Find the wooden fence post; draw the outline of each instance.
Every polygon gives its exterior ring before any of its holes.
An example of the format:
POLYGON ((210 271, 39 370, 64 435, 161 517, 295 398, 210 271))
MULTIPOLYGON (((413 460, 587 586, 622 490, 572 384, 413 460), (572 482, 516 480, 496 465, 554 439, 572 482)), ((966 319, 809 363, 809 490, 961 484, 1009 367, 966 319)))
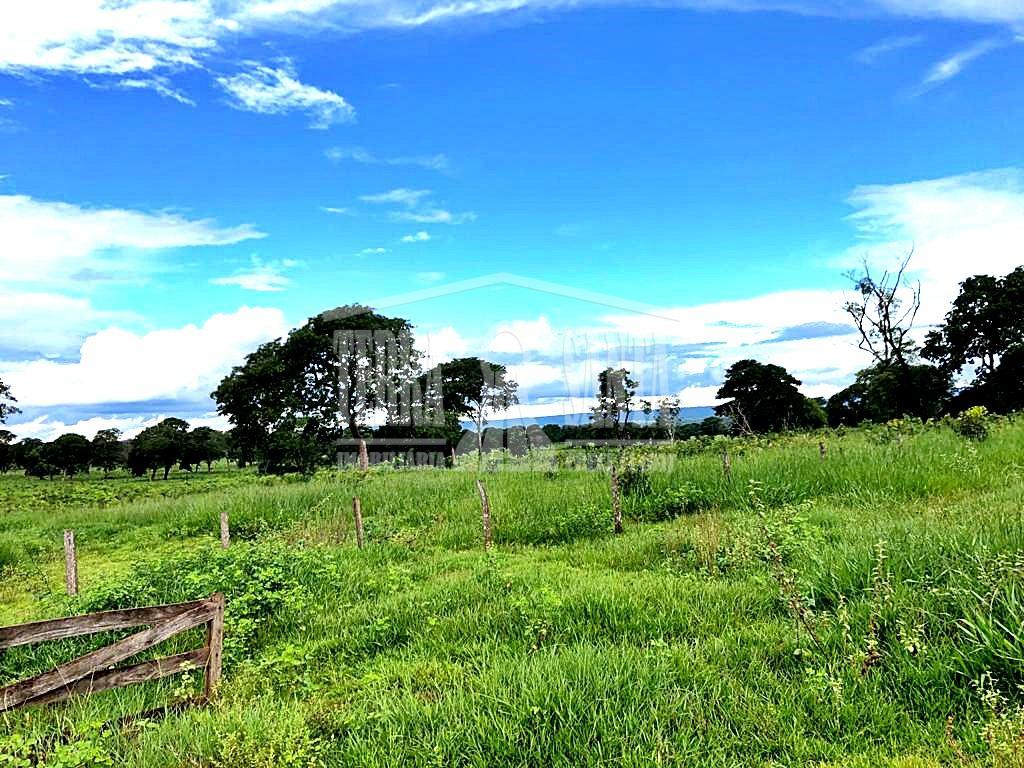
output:
POLYGON ((826 445, 824 441, 819 441, 819 450, 820 460, 824 461, 826 457, 826 445))
POLYGON ((623 533, 622 520, 622 513, 620 491, 616 466, 613 464, 611 467, 611 495, 613 511, 613 517, 614 533, 619 534, 623 533))
POLYGON ((74 530, 64 530, 64 537, 65 565, 66 590, 68 595, 74 596, 78 594, 78 578, 77 561, 74 530))
POLYGON ((482 509, 482 525, 484 546, 485 550, 489 550, 492 544, 491 514, 490 510, 489 501, 485 487, 482 481, 478 479, 476 482, 480 498, 482 509))
POLYGON ((364 439, 360 439, 359 444, 359 448, 358 461, 360 470, 365 471, 367 470, 369 465, 368 460, 368 452, 366 443, 364 439))
POLYGON ((723 451, 722 457, 723 475, 727 481, 731 480, 731 459, 728 451, 723 451))
POLYGON ((229 518, 227 510, 220 512, 220 541, 222 548, 227 549, 230 545, 230 539, 229 518))
POLYGON ((215 693, 221 677, 222 669, 222 652, 224 629, 224 612, 225 602, 223 593, 216 593, 213 597, 213 612, 207 627, 207 662, 205 678, 205 696, 209 700, 215 693))
POLYGON ((353 510, 355 530, 356 540, 358 548, 363 548, 364 542, 364 531, 361 510, 361 499, 357 496, 353 498, 353 510))

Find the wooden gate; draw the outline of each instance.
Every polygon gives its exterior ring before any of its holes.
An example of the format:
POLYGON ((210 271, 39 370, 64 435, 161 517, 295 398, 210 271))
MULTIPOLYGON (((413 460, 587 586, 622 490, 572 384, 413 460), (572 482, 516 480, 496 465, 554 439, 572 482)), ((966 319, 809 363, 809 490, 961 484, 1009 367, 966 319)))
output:
POLYGON ((205 669, 205 693, 209 698, 220 678, 224 620, 224 596, 218 593, 206 599, 187 603, 109 611, 0 628, 0 650, 20 646, 148 625, 148 629, 136 633, 37 676, 0 688, 0 712, 26 705, 52 703, 76 695, 87 694, 162 678, 190 669, 205 669), (174 636, 203 624, 207 625, 206 645, 192 651, 121 667, 116 665, 174 636))

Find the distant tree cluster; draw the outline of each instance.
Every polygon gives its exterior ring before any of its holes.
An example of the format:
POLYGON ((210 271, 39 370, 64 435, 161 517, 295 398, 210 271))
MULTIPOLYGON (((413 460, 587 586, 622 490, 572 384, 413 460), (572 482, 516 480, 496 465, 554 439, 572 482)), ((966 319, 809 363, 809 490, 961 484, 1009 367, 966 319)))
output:
POLYGON ((126 468, 136 477, 149 473, 152 478, 161 469, 165 480, 175 465, 186 471, 194 471, 204 464, 209 472, 214 462, 226 456, 230 442, 229 435, 205 426, 190 430, 187 422, 173 417, 144 430, 132 440, 124 440, 119 429, 102 429, 90 440, 80 434, 66 433, 49 442, 34 438, 27 438, 15 443, 13 433, 0 429, 0 473, 5 473, 16 467, 24 470, 27 475, 41 478, 70 477, 96 469, 108 474, 119 468, 126 468))

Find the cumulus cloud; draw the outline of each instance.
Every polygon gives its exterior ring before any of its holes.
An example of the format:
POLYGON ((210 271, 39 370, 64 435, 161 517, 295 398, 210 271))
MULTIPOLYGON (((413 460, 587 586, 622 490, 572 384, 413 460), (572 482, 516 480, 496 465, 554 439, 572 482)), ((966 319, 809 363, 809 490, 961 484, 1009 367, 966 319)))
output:
POLYGON ((249 71, 230 76, 217 77, 216 82, 233 98, 229 103, 237 109, 264 114, 278 115, 296 111, 305 113, 310 120, 309 127, 316 129, 325 129, 336 123, 348 122, 355 119, 355 110, 340 94, 300 82, 289 61, 285 61, 282 67, 274 67, 253 63, 249 71))
MULTIPOLYGON (((180 411, 147 415, 128 415, 96 416, 69 422, 43 415, 15 424, 7 425, 18 439, 33 438, 50 441, 65 433, 75 433, 91 439, 101 430, 114 428, 121 431, 123 439, 131 439, 144 429, 172 416, 180 417, 180 411)), ((193 429, 204 426, 223 431, 229 429, 231 425, 226 417, 216 414, 210 414, 199 418, 191 417, 187 420, 193 429)))
POLYGON ((0 378, 10 385, 24 407, 120 402, 124 403, 164 399, 206 399, 222 377, 260 343, 282 336, 288 330, 283 315, 278 309, 244 307, 233 313, 212 315, 205 323, 139 334, 114 326, 88 336, 81 345, 79 359, 73 362, 40 359, 27 362, 0 362, 0 378))
POLYGON ((0 195, 0 281, 9 283, 22 282, 44 282, 49 285, 90 276, 116 277, 139 269, 140 254, 185 247, 227 245, 264 237, 263 233, 251 225, 223 227, 210 219, 190 219, 180 214, 166 211, 149 212, 115 208, 88 208, 69 203, 39 200, 25 195, 0 195))
POLYGON ((44 292, 13 292, 0 289, 0 360, 16 360, 64 356, 74 353, 87 334, 115 321, 133 321, 138 319, 133 313, 103 311, 94 307, 89 299, 44 292))
POLYGON ((401 242, 406 243, 410 243, 425 242, 431 240, 431 235, 425 231, 418 231, 418 232, 406 235, 401 238, 401 242))

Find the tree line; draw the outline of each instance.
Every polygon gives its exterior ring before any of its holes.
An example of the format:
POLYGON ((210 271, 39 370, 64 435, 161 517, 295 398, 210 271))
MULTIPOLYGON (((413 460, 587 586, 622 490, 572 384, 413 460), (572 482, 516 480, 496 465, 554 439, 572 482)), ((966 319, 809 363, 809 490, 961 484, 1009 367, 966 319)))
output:
MULTIPOLYGON (((1024 265, 1002 277, 976 276, 966 279, 942 323, 928 331, 921 346, 913 341, 912 329, 920 307, 921 289, 905 280, 909 256, 895 271, 874 275, 866 263, 861 273, 851 274, 856 298, 843 306, 859 335, 859 346, 871 356, 872 364, 857 373, 854 382, 825 401, 800 394, 801 382, 782 367, 749 359, 735 362, 727 369, 713 416, 696 423, 683 422, 678 398, 663 398, 657 407, 637 396, 637 383, 626 368, 607 368, 598 375, 598 391, 588 424, 531 426, 498 430, 486 428, 488 415, 518 402, 517 387, 504 365, 468 356, 424 369, 409 320, 381 315, 366 306, 350 305, 316 315, 284 337, 261 345, 222 380, 212 396, 232 427, 225 434, 204 426, 192 430, 182 419, 167 418, 126 442, 117 430, 103 430, 92 439, 68 433, 47 444, 31 437, 13 444, 13 433, 0 429, 0 472, 16 466, 35 476, 72 475, 92 467, 108 472, 123 466, 135 475, 166 476, 175 465, 190 471, 228 456, 242 466, 254 463, 261 472, 308 472, 336 461, 337 440, 427 438, 443 442, 447 451, 501 447, 518 452, 545 442, 600 439, 673 439, 729 433, 762 433, 887 421, 897 417, 933 418, 978 406, 1004 413, 1024 408, 1024 265), (954 385, 969 366, 975 366, 970 384, 954 385), (629 422, 639 412, 646 416, 644 423, 629 422)), ((11 389, 0 380, 0 425, 18 409, 11 389)))

